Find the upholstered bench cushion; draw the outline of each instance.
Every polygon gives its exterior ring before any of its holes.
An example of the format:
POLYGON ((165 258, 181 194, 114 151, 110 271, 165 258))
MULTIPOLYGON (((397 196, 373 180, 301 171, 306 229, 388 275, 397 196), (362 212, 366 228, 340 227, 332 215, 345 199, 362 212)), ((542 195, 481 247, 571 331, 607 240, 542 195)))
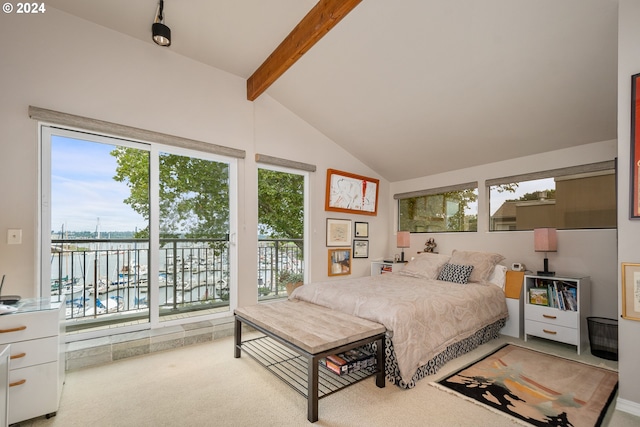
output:
POLYGON ((235 314, 312 354, 317 354, 344 345, 385 332, 385 328, 383 325, 314 304, 295 300, 287 300, 273 303, 265 303, 238 308, 235 310, 235 314))

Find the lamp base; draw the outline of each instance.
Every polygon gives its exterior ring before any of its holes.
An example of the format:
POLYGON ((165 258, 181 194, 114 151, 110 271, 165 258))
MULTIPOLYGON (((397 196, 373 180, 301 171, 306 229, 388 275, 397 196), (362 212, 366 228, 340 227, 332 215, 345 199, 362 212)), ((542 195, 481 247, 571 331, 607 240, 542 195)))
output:
POLYGON ((537 275, 540 276, 555 276, 555 272, 549 271, 537 271, 537 275))

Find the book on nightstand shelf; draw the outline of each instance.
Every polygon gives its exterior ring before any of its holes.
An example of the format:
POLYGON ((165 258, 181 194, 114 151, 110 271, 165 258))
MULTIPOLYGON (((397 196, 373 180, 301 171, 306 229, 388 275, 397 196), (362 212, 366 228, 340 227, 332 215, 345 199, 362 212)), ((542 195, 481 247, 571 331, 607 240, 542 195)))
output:
POLYGON ((535 287, 529 289, 529 304, 541 305, 550 307, 565 311, 577 311, 577 289, 576 284, 560 280, 546 279, 536 279, 535 287))
POLYGON ((362 348, 358 348, 334 355, 329 355, 324 359, 320 360, 322 365, 332 372, 338 375, 345 375, 371 367, 374 367, 377 363, 375 354, 372 353, 362 348))

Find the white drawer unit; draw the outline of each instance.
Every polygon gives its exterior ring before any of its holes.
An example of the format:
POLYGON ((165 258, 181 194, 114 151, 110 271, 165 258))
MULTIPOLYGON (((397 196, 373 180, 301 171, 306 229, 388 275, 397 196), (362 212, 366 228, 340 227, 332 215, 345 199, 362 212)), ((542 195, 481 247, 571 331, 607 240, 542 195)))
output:
POLYGON ((536 336, 576 346, 578 355, 588 345, 588 336, 587 319, 590 308, 590 282, 588 277, 532 276, 526 275, 525 280, 525 332, 524 337, 526 342, 528 336, 536 336))
POLYGON ((64 356, 64 302, 53 302, 49 299, 24 299, 17 304, 18 310, 13 313, 0 316, 0 344, 10 344, 9 399, 8 417, 11 424, 44 415, 48 417, 54 415, 58 409, 65 375, 64 356))

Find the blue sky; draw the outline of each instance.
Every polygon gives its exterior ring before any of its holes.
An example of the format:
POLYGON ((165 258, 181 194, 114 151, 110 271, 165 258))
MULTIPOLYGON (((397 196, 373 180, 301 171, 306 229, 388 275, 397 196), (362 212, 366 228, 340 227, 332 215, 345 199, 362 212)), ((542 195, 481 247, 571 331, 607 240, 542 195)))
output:
POLYGON ((59 233, 63 224, 66 231, 94 231, 100 218, 100 231, 134 231, 136 227, 140 230, 146 226, 144 219, 122 201, 129 196, 129 190, 125 183, 118 182, 113 179, 117 165, 115 157, 108 154, 114 149, 113 145, 85 141, 57 136, 52 136, 51 172, 52 170, 51 184, 52 188, 51 203, 52 220, 51 229, 59 233))

